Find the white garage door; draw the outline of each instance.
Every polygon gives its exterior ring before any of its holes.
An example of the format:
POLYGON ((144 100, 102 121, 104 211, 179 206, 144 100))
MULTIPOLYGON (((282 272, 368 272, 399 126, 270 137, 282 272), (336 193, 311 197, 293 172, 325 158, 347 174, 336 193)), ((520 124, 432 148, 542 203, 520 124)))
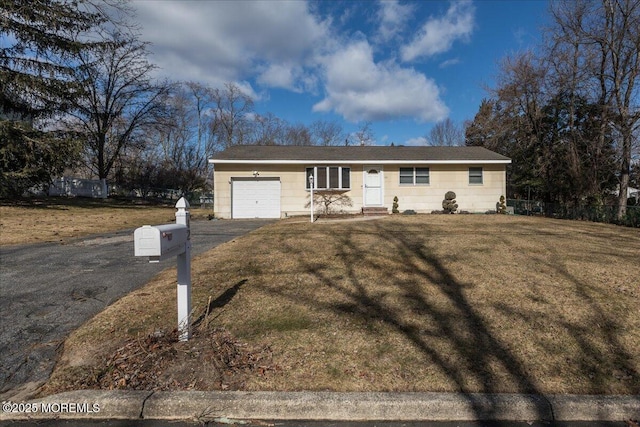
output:
POLYGON ((280 195, 281 189, 279 180, 255 179, 249 180, 232 180, 232 218, 236 219, 247 218, 280 218, 280 195))

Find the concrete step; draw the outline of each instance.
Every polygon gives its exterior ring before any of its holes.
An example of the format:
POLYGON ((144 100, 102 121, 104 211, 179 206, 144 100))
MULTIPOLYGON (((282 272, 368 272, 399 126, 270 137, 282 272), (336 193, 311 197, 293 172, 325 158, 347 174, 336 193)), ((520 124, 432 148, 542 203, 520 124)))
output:
POLYGON ((387 207, 362 207, 362 212, 364 216, 376 216, 387 215, 389 214, 388 209, 387 207))

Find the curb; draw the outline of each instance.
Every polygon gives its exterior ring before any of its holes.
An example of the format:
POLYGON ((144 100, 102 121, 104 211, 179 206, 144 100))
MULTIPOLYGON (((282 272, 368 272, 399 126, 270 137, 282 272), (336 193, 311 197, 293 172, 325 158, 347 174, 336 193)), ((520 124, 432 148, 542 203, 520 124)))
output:
POLYGON ((640 418, 640 395, 626 396, 488 394, 426 393, 347 393, 325 392, 208 392, 194 391, 172 392, 83 390, 63 393, 21 403, 4 402, 0 420, 45 419, 149 419, 209 421, 217 418, 275 420, 382 421, 619 421, 640 418))

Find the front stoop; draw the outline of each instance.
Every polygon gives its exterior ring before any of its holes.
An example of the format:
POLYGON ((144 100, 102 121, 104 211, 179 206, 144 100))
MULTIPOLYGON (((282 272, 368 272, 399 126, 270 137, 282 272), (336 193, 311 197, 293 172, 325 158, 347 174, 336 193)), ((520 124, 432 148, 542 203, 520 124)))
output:
POLYGON ((363 207, 362 210, 362 214, 365 216, 378 216, 387 215, 389 214, 388 209, 387 207, 363 207))

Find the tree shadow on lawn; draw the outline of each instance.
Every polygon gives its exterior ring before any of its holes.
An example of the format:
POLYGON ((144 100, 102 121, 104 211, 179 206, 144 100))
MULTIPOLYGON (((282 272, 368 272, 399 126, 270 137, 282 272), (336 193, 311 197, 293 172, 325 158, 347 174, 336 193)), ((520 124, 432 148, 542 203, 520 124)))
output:
POLYGON ((214 300, 210 301, 204 311, 196 320, 191 323, 194 328, 199 326, 212 312, 215 308, 224 308, 233 299, 240 289, 249 279, 242 279, 234 285, 227 289, 214 300))
MULTIPOLYGON (((543 398, 539 398, 543 393, 536 380, 528 371, 526 363, 492 332, 490 326, 465 293, 465 289, 473 284, 460 283, 447 267, 446 262, 430 251, 422 233, 402 232, 389 227, 385 221, 376 222, 374 234, 395 249, 393 258, 402 260, 401 271, 387 271, 380 261, 384 255, 377 252, 378 247, 362 247, 357 244, 358 231, 348 231, 336 236, 339 250, 335 257, 347 273, 345 278, 336 281, 325 264, 300 256, 295 257, 303 271, 313 276, 324 286, 339 293, 347 301, 340 303, 319 301, 299 294, 289 295, 285 290, 265 290, 299 303, 364 320, 368 322, 380 321, 399 332, 419 350, 427 363, 437 367, 446 377, 454 382, 465 397, 479 419, 491 419, 499 410, 486 394, 503 392, 498 384, 506 380, 496 378, 494 372, 498 366, 508 382, 520 393, 532 395, 529 402, 534 405, 540 419, 549 415, 550 403, 543 398), (402 296, 402 304, 411 307, 414 314, 434 326, 427 331, 422 330, 397 310, 383 301, 369 283, 365 283, 357 269, 375 270, 378 281, 393 285, 396 292, 402 296), (436 303, 435 295, 426 292, 422 284, 425 280, 434 285, 445 305, 436 303), (453 354, 446 354, 432 345, 433 340, 445 340, 453 354)), ((559 266, 553 266, 575 285, 575 291, 605 325, 604 336, 599 337, 616 355, 616 363, 625 368, 635 379, 639 376, 630 362, 632 357, 617 340, 615 334, 616 324, 601 307, 584 292, 582 284, 559 266)), ((605 362, 600 355, 600 350, 591 342, 589 325, 578 325, 558 320, 559 325, 567 329, 580 347, 582 356, 578 363, 587 366, 605 362)), ((514 312, 513 307, 497 305, 496 309, 507 316, 526 318, 535 314, 523 305, 522 311, 514 312)), ((605 385, 596 378, 592 385, 592 393, 597 394, 606 393, 605 385)), ((287 247, 285 243, 281 249, 299 255, 299 248, 287 247)), ((503 244, 498 237, 494 244, 503 244)))
MULTIPOLYGON (((538 265, 544 266, 569 284, 565 290, 580 302, 578 306, 585 308, 587 319, 574 319, 561 310, 557 312, 553 324, 562 330, 568 331, 571 342, 566 345, 575 344, 579 350, 572 353, 573 357, 571 363, 578 367, 579 372, 588 373, 589 394, 610 394, 608 388, 612 375, 619 380, 636 380, 628 386, 628 392, 640 395, 640 374, 632 362, 635 355, 630 354, 620 339, 620 334, 625 327, 617 318, 633 314, 620 312, 618 316, 612 316, 612 311, 605 308, 603 302, 609 300, 613 287, 604 289, 591 286, 581 281, 570 272, 562 254, 554 250, 546 257, 533 257, 532 260, 538 265)), ((533 311, 516 312, 508 307, 497 305, 496 308, 513 317, 531 320, 533 311)), ((612 254, 596 253, 595 256, 604 256, 612 254)))
MULTIPOLYGON (((607 275, 599 280, 608 281, 600 286, 594 286, 581 280, 572 273, 569 263, 578 259, 587 264, 592 260, 597 264, 606 264, 612 257, 631 266, 637 263, 640 241, 629 233, 618 233, 618 227, 588 222, 568 221, 572 230, 567 234, 567 227, 562 227, 562 231, 549 232, 549 239, 569 239, 581 243, 570 249, 581 252, 563 252, 552 245, 545 246, 548 253, 530 256, 531 262, 548 272, 549 277, 560 277, 566 286, 561 290, 570 294, 578 303, 574 309, 583 308, 586 319, 575 319, 570 316, 571 312, 558 310, 552 324, 559 329, 567 331, 572 344, 576 345, 579 351, 572 352, 576 357, 570 362, 577 366, 579 371, 588 374, 589 394, 610 394, 608 383, 612 376, 618 379, 632 380, 626 390, 632 394, 640 394, 640 373, 632 361, 636 355, 630 353, 619 338, 625 327, 619 319, 635 314, 624 312, 624 307, 606 308, 606 304, 613 304, 612 292, 626 292, 626 296, 631 300, 637 301, 640 286, 636 283, 625 283, 621 286, 616 286, 613 279, 607 275)), ((511 317, 532 321, 536 313, 532 310, 518 312, 509 307, 497 304, 496 308, 511 317)), ((536 228, 530 225, 520 225, 517 229, 529 234, 536 234, 536 228)), ((539 299, 552 298, 556 295, 536 295, 539 299)), ((589 274, 594 274, 591 270, 583 265, 589 274)), ((560 220, 563 226, 567 220, 560 220)), ((610 269, 618 268, 609 264, 610 269)))

